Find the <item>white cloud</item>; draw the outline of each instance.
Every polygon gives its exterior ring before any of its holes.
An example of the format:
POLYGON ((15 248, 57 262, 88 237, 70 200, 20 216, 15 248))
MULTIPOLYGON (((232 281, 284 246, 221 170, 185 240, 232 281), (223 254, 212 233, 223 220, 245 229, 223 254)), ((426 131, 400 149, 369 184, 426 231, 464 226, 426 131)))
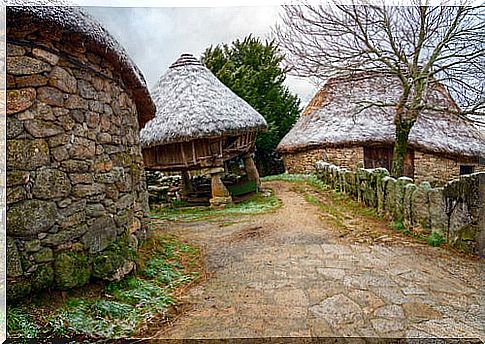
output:
MULTIPOLYGON (((244 7, 151 7, 89 7, 85 9, 98 19, 112 35, 116 37, 145 75, 149 87, 153 86, 162 73, 183 53, 191 53, 199 57, 208 46, 224 43, 230 43, 236 39, 241 39, 251 34, 263 39, 271 38, 271 30, 278 18, 279 6, 246 6, 244 7)), ((304 104, 314 94, 314 87, 310 82, 292 77, 288 77, 287 84, 291 91, 299 95, 304 104)))

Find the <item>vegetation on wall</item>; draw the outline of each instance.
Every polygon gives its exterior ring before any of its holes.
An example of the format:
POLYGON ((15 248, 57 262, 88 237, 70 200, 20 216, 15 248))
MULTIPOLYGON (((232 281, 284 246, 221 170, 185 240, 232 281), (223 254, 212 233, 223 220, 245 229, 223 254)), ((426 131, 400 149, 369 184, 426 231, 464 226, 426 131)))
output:
POLYGON ((9 338, 70 337, 78 340, 85 339, 117 338, 143 335, 151 331, 150 324, 156 319, 157 326, 167 320, 169 307, 176 302, 175 294, 179 288, 183 288, 196 281, 202 276, 203 268, 200 250, 181 241, 174 237, 155 233, 153 237, 143 244, 138 253, 136 274, 132 274, 117 282, 111 282, 105 285, 92 284, 77 290, 70 290, 60 295, 56 292, 38 295, 32 302, 26 302, 7 308, 7 333, 9 338))

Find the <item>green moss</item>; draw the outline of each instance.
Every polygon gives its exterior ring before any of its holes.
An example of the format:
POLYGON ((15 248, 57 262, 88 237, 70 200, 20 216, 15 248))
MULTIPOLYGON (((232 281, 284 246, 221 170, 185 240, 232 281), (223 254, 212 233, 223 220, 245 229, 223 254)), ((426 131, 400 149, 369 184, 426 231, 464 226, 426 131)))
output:
POLYGON ((142 169, 138 164, 134 163, 133 162, 130 166, 130 170, 132 178, 134 184, 139 182, 141 179, 142 169))
POLYGON ((91 273, 91 268, 88 257, 78 252, 62 252, 55 257, 54 267, 55 277, 55 285, 60 289, 66 290, 69 289, 86 284, 89 280, 91 273))
POLYGON ((131 167, 132 167, 133 163, 132 158, 129 154, 122 152, 114 154, 114 155, 111 159, 116 166, 131 167))
POLYGON ((25 297, 29 294, 30 294, 32 288, 31 283, 28 279, 24 278, 19 279, 15 280, 15 282, 11 281, 7 281, 7 299, 10 301, 17 301, 25 297))
POLYGON ((7 163, 9 168, 17 170, 33 170, 39 167, 44 166, 49 164, 49 148, 47 142, 42 139, 37 139, 33 140, 7 140, 7 163))
POLYGON ((46 289, 52 286, 54 281, 54 271, 51 265, 49 264, 46 264, 39 266, 32 276, 32 288, 35 290, 39 290, 46 289))
POLYGON ((463 241, 474 241, 476 236, 477 229, 475 226, 469 225, 467 226, 461 230, 460 235, 460 239, 463 241))
POLYGON ((127 261, 133 261, 136 257, 136 251, 131 247, 127 236, 122 236, 112 243, 104 250, 93 258, 93 276, 103 279, 110 279, 115 275, 120 268, 122 268, 127 261))

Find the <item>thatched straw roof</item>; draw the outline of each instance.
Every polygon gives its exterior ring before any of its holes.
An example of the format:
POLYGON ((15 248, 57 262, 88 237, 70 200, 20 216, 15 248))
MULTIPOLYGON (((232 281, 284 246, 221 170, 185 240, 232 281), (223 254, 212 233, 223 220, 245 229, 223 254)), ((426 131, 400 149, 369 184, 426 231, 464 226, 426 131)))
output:
POLYGON ((62 40, 67 41, 74 37, 76 42, 81 37, 86 49, 94 52, 111 63, 122 79, 126 87, 132 90, 139 117, 140 126, 153 117, 155 108, 144 78, 141 72, 122 47, 97 20, 78 7, 72 6, 65 6, 69 2, 56 0, 1 0, 7 7, 7 40, 17 30, 23 32, 38 28, 43 32, 50 31, 62 34, 62 40))
MULTIPOLYGON (((277 149, 281 152, 294 152, 319 147, 339 147, 363 145, 393 144, 395 132, 394 117, 395 111, 394 107, 385 107, 373 106, 365 108, 371 104, 396 102, 402 89, 396 77, 376 75, 371 77, 366 76, 339 78, 330 79, 314 97, 290 132, 283 138, 277 149)), ((472 122, 450 112, 430 110, 424 110, 411 130, 409 141, 411 147, 421 151, 445 155, 475 157, 485 155, 485 142, 472 122)), ((440 86, 433 89, 427 98, 427 103, 437 108, 459 109, 444 88, 440 86)))
POLYGON ((186 141, 197 138, 204 138, 231 135, 237 135, 243 132, 264 130, 267 126, 265 119, 245 101, 236 95, 227 87, 193 56, 189 54, 183 54, 158 81, 152 94, 157 110, 155 118, 148 123, 140 134, 143 147, 186 141))
POLYGON ((473 121, 474 124, 485 139, 485 114, 481 114, 483 115, 469 115, 468 118, 473 121))

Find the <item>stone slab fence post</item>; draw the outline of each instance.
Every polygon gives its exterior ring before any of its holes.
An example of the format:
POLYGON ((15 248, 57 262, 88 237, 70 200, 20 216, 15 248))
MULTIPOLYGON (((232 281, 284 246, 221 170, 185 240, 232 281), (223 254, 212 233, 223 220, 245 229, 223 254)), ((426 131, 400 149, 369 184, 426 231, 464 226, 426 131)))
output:
POLYGON ((380 214, 385 214, 394 221, 402 223, 407 227, 421 227, 428 234, 436 233, 443 237, 449 245, 465 251, 479 253, 485 257, 485 212, 484 208, 485 200, 485 172, 462 176, 447 183, 444 187, 432 188, 429 182, 423 182, 419 185, 414 184, 412 178, 402 177, 396 179, 390 176, 388 171, 382 168, 349 170, 319 160, 315 165, 317 177, 332 188, 368 205, 377 209, 380 214))

